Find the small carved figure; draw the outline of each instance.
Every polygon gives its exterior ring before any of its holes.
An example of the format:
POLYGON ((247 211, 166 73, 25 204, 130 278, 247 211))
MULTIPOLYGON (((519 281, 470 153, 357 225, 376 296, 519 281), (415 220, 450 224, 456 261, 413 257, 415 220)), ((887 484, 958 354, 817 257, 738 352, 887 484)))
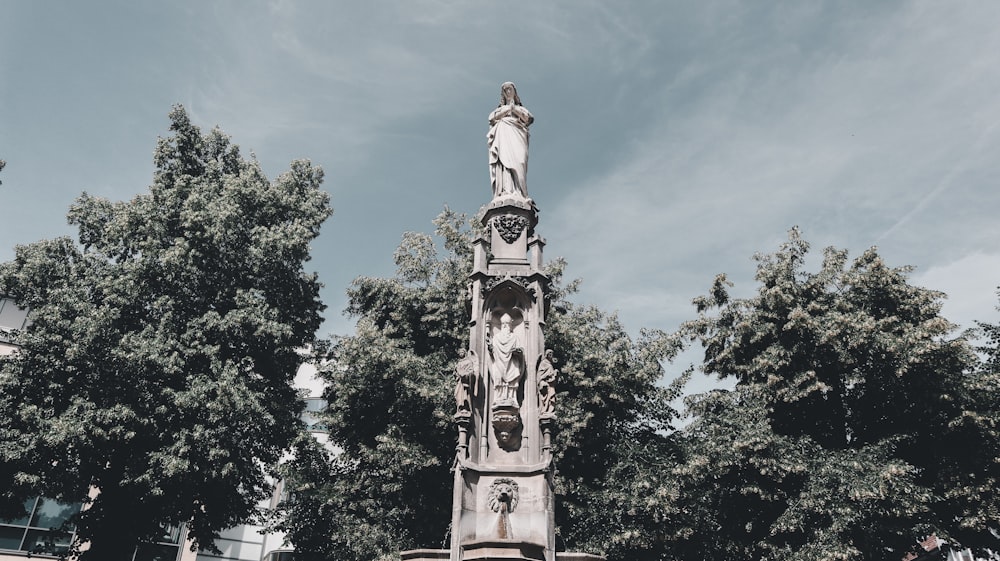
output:
POLYGON ((500 105, 489 115, 490 129, 488 133, 489 157, 491 184, 494 198, 510 196, 528 199, 526 179, 528 157, 529 127, 534 119, 530 112, 522 106, 514 84, 506 81, 501 87, 500 105))
POLYGON ((488 339, 487 344, 492 356, 490 367, 490 376, 494 391, 494 407, 502 405, 512 405, 517 406, 517 389, 523 373, 523 348, 512 328, 513 319, 505 312, 500 319, 501 326, 496 335, 488 339))
POLYGON ((454 374, 456 379, 455 394, 456 407, 458 412, 466 412, 471 411, 471 398, 478 379, 478 363, 475 352, 471 350, 461 350, 459 353, 460 359, 456 365, 454 374))
POLYGON ((539 398, 539 411, 540 415, 552 415, 554 412, 554 397, 556 392, 555 385, 558 373, 558 370, 553 367, 556 360, 551 349, 547 349, 542 357, 539 357, 539 362, 536 368, 539 398))

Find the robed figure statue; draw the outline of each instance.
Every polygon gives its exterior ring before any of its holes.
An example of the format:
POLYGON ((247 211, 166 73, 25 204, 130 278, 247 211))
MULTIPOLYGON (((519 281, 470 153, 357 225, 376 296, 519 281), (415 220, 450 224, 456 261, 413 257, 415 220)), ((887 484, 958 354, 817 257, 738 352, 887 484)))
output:
POLYGON ((505 82, 501 87, 500 105, 489 115, 490 128, 488 135, 490 173, 493 198, 510 197, 528 199, 526 182, 529 136, 528 128, 534 119, 530 112, 523 107, 513 82, 505 82))
POLYGON ((519 406, 517 392, 524 370, 523 346, 512 329, 513 320, 510 315, 504 313, 500 320, 500 330, 487 341, 492 359, 489 368, 491 381, 493 386, 494 406, 519 406))

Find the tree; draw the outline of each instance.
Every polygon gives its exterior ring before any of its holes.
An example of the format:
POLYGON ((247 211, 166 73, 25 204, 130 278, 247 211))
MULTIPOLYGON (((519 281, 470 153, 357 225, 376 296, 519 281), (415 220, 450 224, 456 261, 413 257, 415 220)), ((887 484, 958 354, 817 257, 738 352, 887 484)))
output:
MULTIPOLYGON (((983 344, 977 349, 984 358, 982 365, 982 372, 991 374, 1000 375, 1000 324, 991 324, 983 322, 977 322, 978 327, 980 334, 984 340, 983 344)), ((1000 288, 997 293, 1000 298, 1000 288)), ((1000 311, 1000 305, 996 308, 1000 311)))
POLYGON ((318 277, 304 271, 310 244, 331 212, 328 195, 319 189, 323 173, 305 161, 292 162, 290 170, 271 183, 255 160, 247 160, 219 129, 202 134, 179 105, 170 114, 170 136, 159 140, 155 154, 155 176, 149 191, 128 202, 113 203, 84 193, 69 210, 69 221, 80 229, 78 242, 64 237, 17 247, 15 259, 0 266, 0 290, 30 309, 30 326, 17 336, 20 351, 0 361, 0 474, 14 485, 3 490, 7 511, 32 494, 89 505, 72 519, 80 544, 89 543, 83 559, 129 559, 137 543, 160 536, 163 525, 185 523, 195 545, 211 549, 219 531, 255 517, 255 505, 270 492, 264 468, 276 462, 298 433, 302 403, 290 383, 301 360, 296 351, 311 341, 321 321, 318 277))
MULTIPOLYGON (((366 560, 391 557, 405 548, 447 548, 453 480, 449 472, 455 457, 453 369, 458 350, 468 346, 467 274, 472 270, 471 231, 463 225, 465 218, 446 209, 434 222, 445 253, 440 257, 432 236, 408 233, 394 256, 398 270, 394 278, 358 278, 350 290, 348 311, 358 319, 356 334, 333 341, 321 371, 328 384, 330 440, 339 450, 333 455, 307 440, 285 472, 290 495, 281 529, 286 530, 298 554, 307 558, 366 560)), ((553 302, 546 327, 546 340, 561 364, 556 408, 561 430, 555 438, 558 545, 605 553, 617 560, 633 549, 658 550, 665 546, 657 521, 647 515, 649 497, 636 489, 653 487, 660 472, 651 467, 671 452, 666 433, 675 414, 667 405, 679 389, 656 386, 662 375, 659 361, 674 351, 670 338, 650 337, 633 344, 616 318, 591 307, 577 307, 567 300, 577 283, 561 284, 563 263, 557 260, 548 270, 554 281, 553 302)))
POLYGON ((828 248, 818 273, 804 270, 809 245, 792 229, 788 241, 773 255, 757 256, 757 294, 744 300, 730 297, 725 276, 717 278, 708 296, 695 300, 699 318, 684 325, 681 333, 705 347, 703 371, 736 381, 734 389, 689 398, 693 420, 683 433, 684 462, 675 469, 678 499, 663 509, 674 525, 677 557, 720 559, 882 560, 902 557, 919 538, 932 532, 965 545, 983 545, 990 540, 990 525, 995 525, 997 460, 996 405, 974 372, 976 359, 967 341, 940 315, 942 294, 907 283, 908 268, 889 268, 872 248, 849 264, 846 251, 828 248))

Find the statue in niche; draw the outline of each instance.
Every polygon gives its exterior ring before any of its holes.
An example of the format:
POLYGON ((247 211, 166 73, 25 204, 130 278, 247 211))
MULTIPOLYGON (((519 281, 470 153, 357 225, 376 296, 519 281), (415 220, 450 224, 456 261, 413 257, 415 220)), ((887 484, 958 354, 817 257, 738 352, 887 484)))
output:
POLYGON ((492 358, 489 367, 491 381, 493 386, 494 408, 501 406, 518 406, 517 395, 518 387, 524 371, 523 345, 513 330, 513 318, 505 312, 500 319, 500 330, 486 341, 492 358))
POLYGON ((554 412, 555 383, 557 378, 558 372, 554 367, 555 360, 552 349, 547 349, 543 356, 539 357, 539 362, 536 369, 539 398, 539 413, 543 416, 552 416, 554 412))
POLYGON ((478 371, 479 367, 477 358, 475 352, 471 350, 461 350, 459 353, 460 359, 456 365, 454 374, 456 379, 455 394, 456 407, 458 413, 471 412, 471 398, 476 386, 478 382, 478 371))
POLYGON ((514 84, 506 81, 501 87, 500 104, 489 116, 490 129, 488 133, 489 157, 491 183, 494 199, 510 196, 528 200, 526 179, 528 156, 529 127, 534 119, 530 112, 522 106, 514 84))

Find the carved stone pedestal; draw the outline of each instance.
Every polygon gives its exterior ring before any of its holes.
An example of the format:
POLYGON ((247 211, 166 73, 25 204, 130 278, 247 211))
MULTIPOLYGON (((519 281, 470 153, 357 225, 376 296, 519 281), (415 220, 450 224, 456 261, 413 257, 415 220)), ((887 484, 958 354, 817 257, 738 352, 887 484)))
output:
POLYGON ((527 259, 528 240, 534 235, 534 228, 537 223, 537 210, 533 202, 529 199, 508 198, 494 200, 489 205, 483 218, 483 223, 490 231, 490 243, 493 256, 492 262, 497 265, 506 264, 527 264, 527 259))

